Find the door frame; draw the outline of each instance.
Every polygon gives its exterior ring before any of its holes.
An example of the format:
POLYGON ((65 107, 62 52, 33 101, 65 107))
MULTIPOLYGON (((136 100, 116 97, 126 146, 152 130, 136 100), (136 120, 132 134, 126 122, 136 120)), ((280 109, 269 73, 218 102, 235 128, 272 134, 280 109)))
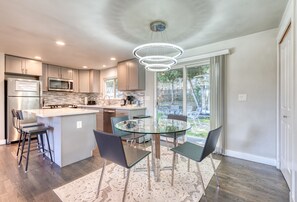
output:
MULTIPOLYGON (((296 30, 295 25, 296 27, 295 16, 296 12, 297 11, 293 10, 297 8, 295 1, 289 0, 285 11, 279 26, 279 30, 277 36, 277 75, 277 95, 276 100, 277 106, 277 112, 276 116, 277 123, 276 128, 277 126, 277 141, 276 150, 277 148, 276 157, 276 167, 280 170, 280 120, 281 122, 280 115, 280 44, 282 40, 286 33, 287 29, 291 26, 292 35, 293 51, 293 55, 292 59, 294 70, 294 74, 293 79, 294 85, 296 87, 297 81, 295 81, 297 77, 296 60, 297 53, 296 40, 297 35, 296 34, 296 30)), ((294 202, 296 201, 297 179, 297 174, 295 174, 297 167, 296 163, 297 155, 293 152, 297 150, 293 148, 292 161, 293 161, 292 172, 292 186, 290 192, 290 201, 294 202)), ((297 109, 296 105, 297 99, 297 88, 293 89, 293 95, 294 99, 293 102, 293 106, 292 129, 294 135, 297 131, 297 126, 293 126, 297 123, 297 116, 293 113, 297 113, 297 109)), ((297 142, 297 137, 293 137, 293 144, 297 142)))

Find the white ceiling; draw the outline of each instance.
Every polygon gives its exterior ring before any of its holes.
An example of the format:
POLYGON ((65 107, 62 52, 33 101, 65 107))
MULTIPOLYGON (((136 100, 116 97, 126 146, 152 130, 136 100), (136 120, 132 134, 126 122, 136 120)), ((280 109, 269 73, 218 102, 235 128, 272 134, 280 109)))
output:
POLYGON ((43 62, 77 68, 86 65, 91 68, 101 69, 104 63, 108 67, 115 66, 116 62, 110 61, 110 57, 116 57, 118 61, 133 58, 132 51, 136 46, 151 40, 152 36, 148 25, 155 20, 164 20, 167 24, 166 35, 169 42, 173 42, 182 47, 186 50, 192 48, 211 43, 246 35, 278 27, 282 15, 288 0, 168 0, 0 0, 0 52, 31 58, 37 55, 42 57, 43 62), (61 40, 66 43, 66 47, 59 47, 55 44, 55 40, 61 40))

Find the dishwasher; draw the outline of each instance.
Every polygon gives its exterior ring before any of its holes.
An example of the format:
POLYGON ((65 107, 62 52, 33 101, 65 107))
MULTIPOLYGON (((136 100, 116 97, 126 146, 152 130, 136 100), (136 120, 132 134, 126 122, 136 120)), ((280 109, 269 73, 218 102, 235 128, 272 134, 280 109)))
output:
POLYGON ((103 123, 104 121, 103 127, 103 131, 108 133, 112 133, 112 130, 111 117, 115 117, 116 115, 116 110, 114 109, 104 109, 103 112, 103 123))

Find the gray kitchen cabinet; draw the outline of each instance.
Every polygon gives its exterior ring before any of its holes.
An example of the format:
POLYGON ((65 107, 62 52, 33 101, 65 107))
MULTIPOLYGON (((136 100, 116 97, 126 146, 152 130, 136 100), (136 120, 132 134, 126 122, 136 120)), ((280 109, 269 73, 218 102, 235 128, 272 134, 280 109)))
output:
POLYGON ((61 67, 56 65, 47 64, 43 63, 42 66, 42 78, 41 76, 42 83, 42 87, 43 91, 48 91, 48 79, 49 77, 56 78, 73 80, 73 84, 74 92, 78 92, 78 70, 73 69, 65 67, 61 67))
POLYGON ((78 88, 79 82, 78 74, 78 70, 73 69, 72 71, 73 83, 73 92, 79 92, 78 88))
POLYGON ((48 79, 47 68, 47 64, 42 64, 42 75, 41 79, 42 83, 42 90, 44 91, 48 91, 48 79))
POLYGON ((87 93, 90 91, 89 78, 90 80, 89 75, 89 70, 78 70, 79 72, 79 92, 87 93))
POLYGON ((90 93, 99 93, 99 87, 100 77, 99 79, 100 74, 99 70, 79 70, 79 92, 90 93))
POLYGON ((48 68, 48 77, 58 78, 63 79, 67 79, 72 80, 73 78, 73 70, 69 68, 53 65, 50 65, 49 63, 48 68))
POLYGON ((5 72, 8 73, 23 74, 37 76, 41 76, 42 74, 42 63, 39 61, 22 58, 13 56, 9 56, 7 55, 5 59, 5 72))
POLYGON ((99 93, 100 89, 99 90, 100 82, 100 71, 98 70, 90 70, 90 92, 95 93, 99 93))
POLYGON ((145 70, 143 66, 139 64, 138 60, 136 59, 131 59, 133 60, 122 61, 124 62, 119 62, 117 67, 118 83, 118 90, 122 91, 135 90, 145 90, 145 70))

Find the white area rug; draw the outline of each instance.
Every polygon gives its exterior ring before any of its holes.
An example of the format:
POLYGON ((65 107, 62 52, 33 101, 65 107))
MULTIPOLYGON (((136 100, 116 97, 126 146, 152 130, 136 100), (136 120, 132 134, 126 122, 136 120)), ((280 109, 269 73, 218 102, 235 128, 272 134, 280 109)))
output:
MULTIPOLYGON (((161 182, 155 182, 153 172, 151 174, 151 184, 152 190, 148 191, 147 171, 138 171, 136 173, 132 167, 127 192, 126 201, 163 202, 199 201, 202 196, 203 191, 202 186, 197 173, 197 169, 195 162, 191 161, 191 167, 190 172, 187 172, 187 159, 179 156, 177 167, 175 174, 174 187, 171 186, 171 170, 161 170, 161 182)), ((126 179, 123 179, 123 168, 114 164, 111 164, 106 167, 99 198, 95 199, 97 189, 101 173, 101 169, 98 170, 67 184, 53 190, 57 194, 61 200, 66 202, 83 201, 100 201, 117 202, 122 200, 123 192, 126 179)), ((213 175, 213 171, 210 159, 206 158, 203 162, 199 164, 205 186, 209 184, 210 180, 213 175)), ((172 162, 173 153, 165 148, 161 148, 161 167, 167 166, 171 166, 172 162)), ((146 167, 146 157, 143 161, 136 165, 137 168, 146 167)), ((219 165, 220 161, 218 160, 214 160, 216 167, 219 165)))

